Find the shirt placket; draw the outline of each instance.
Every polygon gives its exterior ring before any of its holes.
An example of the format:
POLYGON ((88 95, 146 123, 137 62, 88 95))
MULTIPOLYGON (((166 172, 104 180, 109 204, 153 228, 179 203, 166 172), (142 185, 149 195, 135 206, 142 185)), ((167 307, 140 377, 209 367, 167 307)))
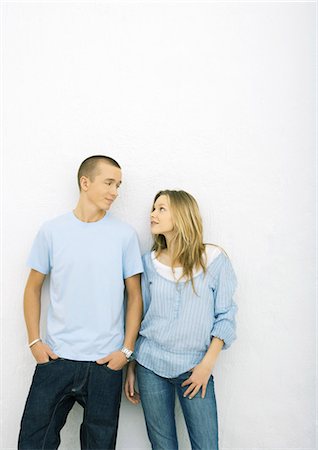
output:
POLYGON ((179 317, 180 310, 181 304, 181 299, 184 287, 183 285, 179 283, 179 284, 176 285, 175 290, 175 298, 173 314, 173 318, 176 319, 179 317))

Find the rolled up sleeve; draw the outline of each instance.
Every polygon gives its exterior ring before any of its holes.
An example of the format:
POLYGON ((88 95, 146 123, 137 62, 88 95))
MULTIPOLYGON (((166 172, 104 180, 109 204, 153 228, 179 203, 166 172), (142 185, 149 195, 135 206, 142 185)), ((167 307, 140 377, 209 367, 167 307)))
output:
POLYGON ((214 292, 214 319, 210 337, 214 336, 224 341, 223 349, 227 349, 236 338, 236 321, 235 317, 238 308, 233 298, 237 283, 236 277, 233 268, 229 259, 227 256, 223 255, 223 260, 216 281, 214 292))

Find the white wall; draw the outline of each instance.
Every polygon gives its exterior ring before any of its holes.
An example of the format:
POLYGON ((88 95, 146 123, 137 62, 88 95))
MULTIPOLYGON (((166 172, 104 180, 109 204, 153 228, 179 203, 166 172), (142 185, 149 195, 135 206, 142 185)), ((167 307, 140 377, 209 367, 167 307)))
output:
MULTIPOLYGON (((41 222, 72 209, 77 202, 76 171, 81 161, 90 154, 102 153, 112 155, 123 166, 124 184, 113 211, 137 228, 143 250, 149 249, 150 241, 148 214, 153 196, 161 188, 182 188, 190 191, 198 200, 204 217, 206 240, 221 244, 230 255, 238 276, 238 339, 231 349, 221 354, 215 374, 219 413, 221 449, 302 449, 315 449, 315 333, 314 264, 315 10, 313 2, 139 2, 43 2, 2 2, 3 223, 2 384, 2 449, 15 449, 19 423, 34 367, 27 345, 22 310, 22 295, 28 271, 25 262, 33 238, 41 222)), ((117 449, 149 449, 141 408, 130 405, 123 399, 117 449)), ((62 450, 79 449, 78 431, 82 412, 77 406, 71 413, 62 436, 62 450)), ((181 450, 190 449, 180 412, 177 408, 181 450)))

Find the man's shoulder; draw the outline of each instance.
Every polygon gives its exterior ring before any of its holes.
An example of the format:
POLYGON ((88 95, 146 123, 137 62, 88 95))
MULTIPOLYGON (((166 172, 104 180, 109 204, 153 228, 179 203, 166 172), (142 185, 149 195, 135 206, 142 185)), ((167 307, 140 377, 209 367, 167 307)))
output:
POLYGON ((132 226, 126 222, 112 215, 109 215, 109 221, 115 229, 117 231, 129 236, 136 234, 136 231, 133 226, 132 226))
POLYGON ((71 219, 71 214, 72 213, 68 212, 61 215, 55 217, 44 222, 41 227, 44 230, 49 230, 53 229, 57 227, 64 226, 72 222, 71 219))
POLYGON ((70 213, 65 213, 63 214, 43 222, 39 229, 39 233, 43 234, 48 237, 53 236, 62 232, 65 230, 67 230, 71 227, 72 223, 71 213, 69 212, 70 213))

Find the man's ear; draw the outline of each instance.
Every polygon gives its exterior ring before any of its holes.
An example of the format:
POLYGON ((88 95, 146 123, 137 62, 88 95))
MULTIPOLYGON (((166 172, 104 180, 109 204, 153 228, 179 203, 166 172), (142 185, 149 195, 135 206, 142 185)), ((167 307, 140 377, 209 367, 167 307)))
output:
POLYGON ((82 176, 80 179, 81 190, 85 191, 85 193, 88 189, 89 185, 89 178, 85 176, 82 176))

